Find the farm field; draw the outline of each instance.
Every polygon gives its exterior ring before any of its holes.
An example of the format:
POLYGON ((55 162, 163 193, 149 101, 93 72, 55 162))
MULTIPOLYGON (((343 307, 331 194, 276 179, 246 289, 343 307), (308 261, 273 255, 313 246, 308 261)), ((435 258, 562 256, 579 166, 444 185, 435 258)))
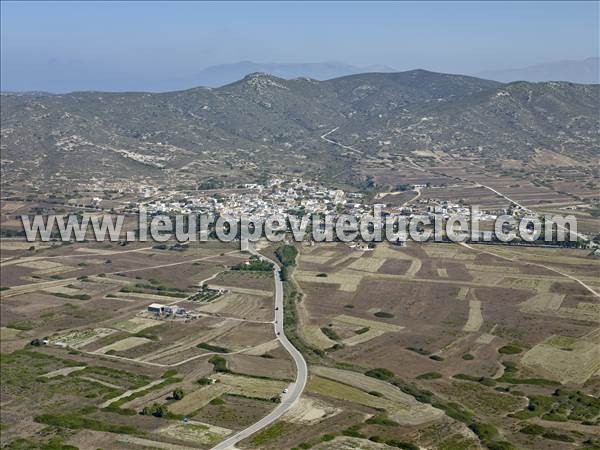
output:
MULTIPOLYGON (((366 398, 367 406, 374 406, 379 400, 379 408, 385 409, 392 418, 400 423, 413 424, 425 423, 440 417, 443 413, 428 405, 418 402, 411 396, 405 393, 401 389, 383 381, 358 373, 337 369, 317 366, 313 369, 315 374, 325 379, 353 387, 366 392, 377 392, 381 394, 374 399, 372 394, 366 398)), ((313 384, 313 390, 326 396, 340 396, 336 392, 336 388, 341 389, 337 385, 317 379, 313 384)), ((352 400, 342 395, 341 399, 352 400)), ((357 394, 358 399, 366 397, 357 394)))
MULTIPOLYGON (((579 282, 598 290, 596 274, 600 263, 584 251, 425 243, 403 245, 379 244, 369 251, 339 243, 302 247, 285 289, 295 292, 297 337, 309 361, 309 381, 302 397, 283 418, 239 444, 239 448, 289 449, 308 443, 314 448, 386 448, 382 442, 402 442, 429 448, 475 448, 479 440, 471 429, 473 422, 490 424, 512 444, 528 448, 528 436, 518 430, 529 424, 541 424, 580 443, 595 438, 594 425, 600 417, 591 399, 600 395, 599 313, 597 297, 579 282), (583 409, 554 423, 550 409, 538 414, 525 413, 532 404, 556 397, 556 389, 581 393, 583 409), (377 437, 377 442, 355 436, 377 437)), ((191 248, 174 256, 169 251, 140 247, 127 250, 82 244, 79 249, 40 248, 33 257, 17 246, 1 264, 9 282, 0 295, 2 367, 3 440, 25 435, 35 442, 48 424, 82 423, 65 440, 84 449, 93 432, 99 442, 119 442, 126 448, 207 449, 231 434, 253 424, 272 410, 295 375, 294 365, 273 334, 273 282, 270 274, 238 271, 230 269, 247 257, 231 247, 215 246, 191 248), (162 315, 146 311, 152 302, 182 309, 185 313, 162 315), (162 417, 153 416, 159 406, 168 412, 162 417), (174 399, 174 391, 183 391, 183 398, 174 399), (63 405, 60 415, 56 410, 57 401, 63 405), (37 414, 28 413, 35 403, 37 414)), ((553 439, 539 437, 553 449, 553 439)), ((51 425, 56 436, 63 425, 51 425)))
POLYGON ((210 242, 177 252, 133 244, 125 249, 116 244, 39 245, 35 251, 15 241, 3 242, 0 345, 1 351, 2 445, 18 437, 37 442, 54 438, 86 448, 93 434, 99 443, 118 442, 126 448, 209 448, 236 429, 274 408, 271 398, 277 397, 294 376, 293 366, 286 352, 279 348, 273 329, 273 281, 262 273, 233 273, 230 268, 248 258, 231 245, 210 242), (209 303, 194 298, 208 278, 224 284, 224 290, 209 303), (154 302, 184 311, 179 314, 157 314, 146 310, 154 302), (239 422, 226 420, 225 411, 240 405, 239 422), (177 388, 184 393, 179 401, 172 397, 177 388), (204 412, 220 408, 222 414, 215 416, 204 412), (168 412, 159 417, 155 410, 159 406, 168 412), (183 415, 194 417, 183 427, 183 415), (200 380, 212 380, 213 384, 203 385, 200 380), (71 429, 67 436, 60 430, 71 429))
MULTIPOLYGON (((522 412, 537 398, 552 398, 557 389, 576 390, 591 399, 600 395, 600 357, 598 340, 598 296, 581 285, 580 281, 599 292, 597 280, 600 272, 600 263, 585 250, 491 246, 424 243, 409 242, 404 248, 383 243, 370 252, 351 249, 345 244, 302 248, 293 276, 303 300, 297 306, 300 335, 305 343, 318 351, 305 397, 315 396, 325 402, 345 402, 345 408, 376 408, 386 419, 358 422, 357 434, 369 433, 412 438, 412 444, 442 448, 444 438, 428 431, 438 427, 454 427, 458 434, 452 439, 471 449, 477 439, 468 428, 473 421, 489 424, 500 431, 505 439, 520 448, 530 448, 531 442, 519 429, 531 423, 542 423, 522 412)), ((578 442, 596 438, 600 411, 591 402, 586 410, 592 420, 570 419, 542 424, 578 442)), ((344 448, 351 444, 335 437, 330 447, 316 442, 315 448, 344 448)), ((552 439, 540 437, 547 448, 559 448, 552 439)), ((295 429, 291 426, 287 434, 289 440, 295 429)))

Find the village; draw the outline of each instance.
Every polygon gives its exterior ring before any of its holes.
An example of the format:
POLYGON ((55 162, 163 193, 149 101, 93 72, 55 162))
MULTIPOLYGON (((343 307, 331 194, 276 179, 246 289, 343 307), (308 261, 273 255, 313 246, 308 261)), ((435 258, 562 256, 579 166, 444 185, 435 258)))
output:
MULTIPOLYGON (((349 192, 314 182, 299 179, 270 178, 265 184, 248 183, 237 188, 200 191, 196 194, 174 190, 158 190, 150 186, 119 190, 119 198, 128 199, 117 204, 112 200, 106 200, 97 195, 89 198, 87 202, 80 199, 81 207, 91 208, 100 211, 110 211, 114 213, 135 213, 144 210, 153 215, 202 214, 210 216, 248 217, 254 219, 264 219, 271 216, 326 214, 336 217, 341 214, 350 214, 358 218, 366 214, 372 214, 375 206, 385 215, 402 215, 408 218, 419 217, 433 219, 437 216, 446 219, 453 215, 459 215, 471 219, 471 205, 459 198, 453 199, 420 196, 423 189, 431 187, 425 184, 406 185, 402 191, 388 193, 370 194, 363 192, 349 192)), ((510 208, 477 209, 475 219, 483 222, 495 220, 499 215, 506 214, 522 215, 523 211, 517 206, 510 208)))

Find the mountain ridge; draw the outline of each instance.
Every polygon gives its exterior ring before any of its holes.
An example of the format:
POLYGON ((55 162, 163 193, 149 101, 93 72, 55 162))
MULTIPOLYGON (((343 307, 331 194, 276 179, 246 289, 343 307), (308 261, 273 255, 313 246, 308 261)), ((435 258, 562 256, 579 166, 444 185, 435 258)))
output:
POLYGON ((140 93, 78 92, 67 94, 2 94, 2 166, 3 184, 18 178, 63 180, 81 178, 118 179, 171 178, 191 183, 207 178, 220 178, 225 182, 241 177, 252 181, 264 173, 293 173, 301 165, 306 173, 326 175, 336 170, 352 181, 361 170, 361 161, 393 157, 401 160, 417 152, 428 151, 468 158, 475 156, 486 163, 503 158, 527 161, 541 147, 582 159, 588 158, 598 148, 599 100, 600 86, 557 82, 538 83, 520 82, 505 84, 469 76, 414 70, 405 72, 358 74, 322 81, 304 78, 286 79, 262 73, 251 74, 233 83, 215 89, 202 87, 163 93, 140 93), (345 148, 323 140, 320 136, 334 129, 338 130, 330 137, 345 143, 345 148))
POLYGON ((476 76, 502 82, 523 81, 539 82, 550 81, 564 81, 582 84, 596 84, 600 83, 600 57, 591 57, 581 60, 573 60, 555 61, 518 68, 495 70, 491 70, 479 72, 476 76))

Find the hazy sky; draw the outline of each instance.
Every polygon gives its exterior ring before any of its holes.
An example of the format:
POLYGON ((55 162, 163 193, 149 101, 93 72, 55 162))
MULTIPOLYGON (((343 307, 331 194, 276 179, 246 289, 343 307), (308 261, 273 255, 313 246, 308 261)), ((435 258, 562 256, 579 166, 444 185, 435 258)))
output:
POLYGON ((245 60, 283 63, 337 61, 355 65, 385 64, 400 70, 419 68, 455 73, 476 73, 483 70, 520 67, 550 61, 585 58, 599 55, 599 2, 380 2, 279 3, 273 2, 181 3, 141 2, 3 2, 1 6, 1 90, 46 90, 55 92, 86 89, 107 90, 149 89, 165 80, 189 77, 208 66, 245 60))

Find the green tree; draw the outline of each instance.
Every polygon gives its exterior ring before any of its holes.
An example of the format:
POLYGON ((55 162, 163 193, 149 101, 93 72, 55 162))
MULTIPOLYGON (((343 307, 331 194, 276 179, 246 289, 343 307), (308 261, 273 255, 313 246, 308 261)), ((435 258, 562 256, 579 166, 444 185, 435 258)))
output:
POLYGON ((168 411, 167 407, 164 405, 158 403, 154 403, 150 406, 144 407, 142 411, 143 416, 144 415, 151 415, 157 417, 163 417, 167 415, 168 411))
POLYGON ((174 400, 181 400, 184 396, 185 394, 182 388, 178 387, 173 391, 172 396, 174 400))

